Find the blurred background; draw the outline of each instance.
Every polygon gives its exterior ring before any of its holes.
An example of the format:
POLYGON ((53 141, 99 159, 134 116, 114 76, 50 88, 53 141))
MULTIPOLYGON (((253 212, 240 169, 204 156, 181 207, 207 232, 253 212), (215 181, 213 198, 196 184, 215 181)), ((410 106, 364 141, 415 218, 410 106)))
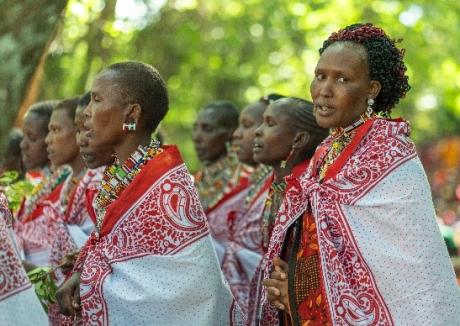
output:
POLYGON ((453 225, 458 221, 460 213, 460 73, 458 32, 460 28, 460 0, 424 1, 360 0, 239 0, 30 0, 0 0, 0 102, 2 147, 9 128, 14 125, 20 126, 21 116, 30 104, 38 100, 71 97, 89 90, 93 78, 102 68, 114 62, 128 59, 145 61, 157 67, 167 82, 171 100, 171 110, 161 127, 168 143, 177 143, 192 171, 199 167, 191 141, 191 128, 197 112, 208 102, 219 99, 230 99, 241 108, 265 94, 275 92, 310 99, 309 86, 322 42, 330 33, 355 22, 371 22, 381 27, 393 38, 403 40, 400 46, 406 49, 406 61, 412 89, 394 112, 393 117, 402 116, 412 123, 413 137, 418 147, 431 183, 439 216, 446 224, 453 225))

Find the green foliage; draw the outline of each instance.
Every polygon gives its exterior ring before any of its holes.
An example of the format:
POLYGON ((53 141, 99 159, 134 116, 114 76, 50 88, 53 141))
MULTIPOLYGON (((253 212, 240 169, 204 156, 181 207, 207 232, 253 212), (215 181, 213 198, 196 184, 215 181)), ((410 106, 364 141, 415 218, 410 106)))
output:
POLYGON ((35 291, 37 295, 45 310, 48 311, 47 307, 51 303, 56 303, 56 297, 57 287, 53 279, 52 274, 54 270, 48 267, 40 267, 32 270, 33 271, 28 272, 28 276, 31 282, 34 286, 35 291))
POLYGON ((2 62, 0 66, 0 113, 1 117, 0 122, 0 156, 2 154, 6 144, 9 131, 13 123, 27 89, 43 52, 50 38, 55 30, 56 25, 67 2, 66 0, 25 0, 21 1, 9 0, 0 1, 0 55, 2 62))
POLYGON ((8 201, 9 207, 13 211, 17 211, 19 208, 23 198, 31 195, 34 188, 33 184, 25 180, 21 180, 17 181, 19 174, 15 171, 8 171, 1 175, 0 176, 0 187, 3 187, 6 196, 8 201))
POLYGON ((108 1, 70 0, 63 30, 53 44, 47 64, 42 93, 44 98, 69 97, 88 89, 95 74, 110 63, 128 59, 141 60, 156 65, 167 81, 171 99, 171 110, 162 126, 168 142, 179 144, 189 166, 195 170, 197 163, 191 140, 191 128, 197 112, 205 103, 218 99, 230 99, 241 107, 267 93, 274 92, 309 98, 309 87, 322 41, 333 31, 355 22, 371 22, 382 27, 395 39, 403 38, 412 89, 393 115, 402 115, 412 122, 416 142, 459 131, 460 121, 460 68, 457 58, 460 48, 460 43, 455 41, 459 24, 460 1, 333 0, 329 1, 263 0, 188 0, 162 1, 140 0, 108 1), (127 12, 132 13, 131 18, 125 17, 127 12))

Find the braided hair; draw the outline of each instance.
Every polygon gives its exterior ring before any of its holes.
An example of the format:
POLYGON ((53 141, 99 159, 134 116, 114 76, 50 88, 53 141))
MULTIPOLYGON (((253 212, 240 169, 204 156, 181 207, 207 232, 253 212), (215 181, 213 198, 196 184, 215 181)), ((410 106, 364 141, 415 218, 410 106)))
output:
POLYGON ((304 99, 293 97, 284 97, 273 102, 275 105, 282 106, 292 122, 293 127, 300 131, 307 131, 310 136, 309 146, 305 154, 309 158, 313 155, 317 147, 329 134, 329 129, 323 128, 317 124, 313 111, 313 103, 304 99))
POLYGON ((405 75, 407 68, 403 60, 405 52, 404 49, 397 49, 396 44, 402 40, 396 40, 390 39, 382 29, 374 26, 369 23, 364 24, 354 24, 346 27, 330 35, 319 50, 320 55, 324 52, 327 47, 337 42, 350 42, 362 45, 366 51, 369 71, 371 80, 379 81, 381 85, 381 89, 378 95, 375 99, 375 103, 373 107, 375 112, 388 115, 402 97, 403 98, 410 89, 407 75, 405 75))

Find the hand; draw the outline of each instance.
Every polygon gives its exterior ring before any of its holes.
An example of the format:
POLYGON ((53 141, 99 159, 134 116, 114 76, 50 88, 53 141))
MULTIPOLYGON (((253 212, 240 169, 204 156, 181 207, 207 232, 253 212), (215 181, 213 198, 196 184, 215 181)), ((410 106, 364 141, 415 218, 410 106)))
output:
POLYGON ((81 309, 80 304, 80 273, 74 273, 67 281, 63 283, 56 293, 56 298, 60 308, 61 313, 68 316, 75 316, 79 313, 81 309))
POLYGON ((22 264, 24 268, 27 273, 37 268, 39 266, 37 266, 26 260, 24 260, 23 259, 22 264))
POLYGON ((281 310, 285 310, 290 313, 289 301, 288 288, 288 264, 282 260, 278 257, 273 258, 274 269, 271 274, 270 279, 265 279, 262 283, 266 288, 269 302, 281 310))
POLYGON ((79 254, 79 250, 75 250, 75 251, 68 253, 61 262, 60 265, 59 265, 64 274, 67 275, 73 268, 75 264, 77 258, 79 254))

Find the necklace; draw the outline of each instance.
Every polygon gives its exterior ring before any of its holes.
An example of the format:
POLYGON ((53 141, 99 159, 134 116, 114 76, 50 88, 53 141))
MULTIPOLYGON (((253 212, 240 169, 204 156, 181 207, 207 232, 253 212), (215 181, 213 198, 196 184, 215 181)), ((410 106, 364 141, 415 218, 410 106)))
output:
POLYGON ((268 198, 266 199, 262 215, 262 246, 265 252, 268 249, 272 228, 277 215, 279 209, 282 202, 287 185, 285 179, 277 183, 273 182, 270 188, 268 198))
POLYGON ((330 146, 330 148, 320 168, 319 173, 319 177, 322 181, 326 175, 329 168, 347 145, 351 142, 356 132, 356 129, 370 119, 376 115, 374 114, 370 116, 366 114, 362 114, 359 119, 350 125, 344 128, 340 127, 333 129, 331 134, 334 139, 333 140, 330 146))
POLYGON ((25 206, 23 217, 26 218, 36 209, 41 199, 45 198, 47 196, 63 181, 72 173, 71 167, 67 165, 63 165, 56 170, 49 178, 44 179, 33 189, 32 194, 27 201, 26 208, 25 206))
POLYGON ((248 193, 245 199, 245 207, 247 210, 254 199, 254 198, 258 193, 263 185, 266 178, 272 171, 271 167, 266 165, 260 164, 255 170, 251 176, 250 177, 250 184, 249 188, 248 193))
POLYGON ((108 166, 104 172, 99 192, 94 202, 97 218, 96 229, 100 230, 107 207, 117 199, 125 189, 140 172, 143 166, 151 159, 163 151, 158 140, 152 138, 150 144, 146 147, 139 145, 138 147, 122 165, 117 158, 112 165, 108 166))
POLYGON ((204 167, 197 178, 197 189, 205 212, 210 207, 212 207, 219 202, 223 196, 231 190, 239 180, 239 162, 233 155, 229 154, 222 159, 209 166, 204 167))

